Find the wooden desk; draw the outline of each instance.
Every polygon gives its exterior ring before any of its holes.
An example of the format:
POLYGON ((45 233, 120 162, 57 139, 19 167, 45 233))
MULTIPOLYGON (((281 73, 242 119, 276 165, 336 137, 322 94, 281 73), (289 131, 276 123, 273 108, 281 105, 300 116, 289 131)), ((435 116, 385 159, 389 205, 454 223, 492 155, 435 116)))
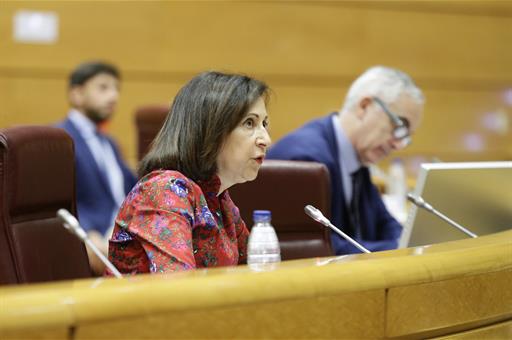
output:
POLYGON ((261 338, 418 338, 442 336, 457 338, 491 336, 509 338, 512 334, 512 230, 479 238, 377 253, 282 262, 275 270, 257 273, 246 266, 205 270, 165 275, 148 275, 118 279, 89 279, 47 284, 6 287, 0 288, 0 335, 1 339, 14 338, 261 338))

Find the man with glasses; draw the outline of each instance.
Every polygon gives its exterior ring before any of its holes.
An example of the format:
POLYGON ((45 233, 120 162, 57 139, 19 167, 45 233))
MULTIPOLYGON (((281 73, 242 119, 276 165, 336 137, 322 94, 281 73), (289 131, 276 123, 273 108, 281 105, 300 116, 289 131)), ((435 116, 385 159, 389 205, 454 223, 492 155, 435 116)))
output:
MULTIPOLYGON (((424 103, 424 97, 421 91, 407 74, 399 70, 381 66, 376 66, 367 70, 352 83, 340 111, 310 122, 282 138, 269 150, 267 158, 272 159, 315 161, 325 164, 329 168, 331 183, 331 221, 338 227, 371 251, 378 251, 396 248, 402 227, 388 212, 376 187, 371 181, 367 166, 378 162, 395 150, 402 149, 411 143, 411 136, 420 124, 424 103)), ((333 248, 338 255, 360 252, 359 250, 336 234, 331 232, 333 248)), ((315 185, 315 183, 305 183, 305 185, 315 185)))

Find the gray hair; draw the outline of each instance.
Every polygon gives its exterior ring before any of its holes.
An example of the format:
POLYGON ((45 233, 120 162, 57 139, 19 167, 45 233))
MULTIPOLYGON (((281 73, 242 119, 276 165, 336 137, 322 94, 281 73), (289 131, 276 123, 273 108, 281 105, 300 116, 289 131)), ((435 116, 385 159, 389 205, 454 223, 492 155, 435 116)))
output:
POLYGON ((353 82, 347 93, 341 112, 348 111, 352 109, 362 98, 376 96, 387 104, 391 104, 403 93, 408 95, 419 104, 423 104, 425 100, 422 91, 416 85, 409 75, 397 69, 383 66, 375 66, 368 69, 353 82))

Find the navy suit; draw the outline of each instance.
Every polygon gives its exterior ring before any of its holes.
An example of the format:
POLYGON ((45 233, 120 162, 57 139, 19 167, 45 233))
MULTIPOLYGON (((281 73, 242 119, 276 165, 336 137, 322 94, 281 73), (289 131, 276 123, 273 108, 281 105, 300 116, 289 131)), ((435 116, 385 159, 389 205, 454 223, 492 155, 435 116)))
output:
MULTIPOLYGON (((339 166, 338 147, 333 126, 332 115, 311 121, 284 137, 272 146, 267 154, 267 158, 272 159, 311 161, 319 162, 325 164, 330 172, 331 186, 331 204, 332 223, 355 239, 354 234, 349 230, 350 220, 342 184, 341 167, 339 166)), ((390 214, 385 207, 377 189, 371 181, 368 169, 364 167, 362 190, 359 203, 359 213, 361 221, 361 238, 356 239, 371 251, 387 250, 396 248, 402 227, 390 214)), ((333 247, 337 255, 361 252, 359 250, 335 233, 330 233, 333 247)), ((315 185, 315 183, 308 183, 305 185, 315 185)))
MULTIPOLYGON (((80 223, 84 229, 88 231, 93 229, 99 231, 102 235, 110 228, 112 213, 118 209, 114 198, 109 188, 108 181, 105 174, 99 168, 90 150, 85 141, 73 123, 67 118, 56 126, 62 128, 74 139, 75 157, 76 185, 76 196, 78 216, 80 223)), ((119 151, 115 143, 109 138, 107 138, 113 149, 124 178, 124 188, 126 195, 136 183, 136 177, 121 159, 119 151)))

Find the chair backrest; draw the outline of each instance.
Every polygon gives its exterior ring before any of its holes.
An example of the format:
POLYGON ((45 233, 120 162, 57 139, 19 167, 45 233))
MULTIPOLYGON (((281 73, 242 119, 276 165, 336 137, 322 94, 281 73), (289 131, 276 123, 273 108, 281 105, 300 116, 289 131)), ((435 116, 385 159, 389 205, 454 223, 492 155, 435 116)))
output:
POLYGON ((0 285, 11 284, 15 284, 19 282, 17 276, 14 261, 14 257, 11 248, 7 242, 8 236, 6 233, 7 230, 4 226, 4 220, 0 212, 0 215, 0 273, 0 285))
POLYGON ((327 256, 334 255, 331 248, 330 233, 325 227, 314 221, 304 213, 304 207, 310 204, 321 210, 326 217, 330 218, 330 180, 328 170, 325 165, 313 162, 272 160, 265 160, 260 169, 257 179, 251 182, 236 185, 229 189, 231 197, 240 210, 241 215, 249 229, 252 225, 252 210, 270 210, 272 214, 272 224, 276 230, 281 248, 281 256, 283 260, 327 256))
MULTIPOLYGON (((0 229, 0 244, 4 249, 7 244, 12 256, 17 282, 24 283, 90 277, 91 273, 85 247, 80 240, 66 230, 56 216, 57 209, 64 208, 76 215, 75 194, 75 170, 73 141, 63 129, 45 126, 19 126, 0 130, 0 229)), ((7 250, 1 249, 2 257, 7 250)))
POLYGON ((138 160, 141 160, 148 151, 150 145, 163 125, 169 111, 169 105, 160 105, 156 104, 154 105, 147 105, 137 108, 135 112, 135 122, 138 141, 137 140, 138 152, 138 160))

